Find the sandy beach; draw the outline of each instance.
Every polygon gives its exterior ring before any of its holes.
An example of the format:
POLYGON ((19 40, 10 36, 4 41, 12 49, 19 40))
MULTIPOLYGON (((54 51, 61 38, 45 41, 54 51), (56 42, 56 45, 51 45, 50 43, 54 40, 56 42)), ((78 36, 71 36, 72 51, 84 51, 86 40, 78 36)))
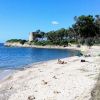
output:
POLYGON ((98 78, 100 71, 100 46, 94 46, 89 49, 84 48, 78 48, 81 50, 85 51, 85 55, 86 54, 92 55, 89 57, 83 57, 85 56, 80 57, 76 56, 67 58, 60 59, 63 61, 68 63, 62 64, 58 64, 56 60, 47 61, 42 63, 30 65, 32 66, 23 70, 18 71, 14 73, 4 80, 2 81, 0 81, 0 100, 90 100, 91 98, 91 92, 94 88, 98 80, 98 78), (81 62, 81 60, 85 60, 85 62, 81 62))

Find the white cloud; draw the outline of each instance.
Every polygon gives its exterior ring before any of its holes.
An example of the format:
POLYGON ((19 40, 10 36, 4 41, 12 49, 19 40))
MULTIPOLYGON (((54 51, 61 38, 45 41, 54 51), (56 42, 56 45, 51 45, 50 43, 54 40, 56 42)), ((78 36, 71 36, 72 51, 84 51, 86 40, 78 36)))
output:
POLYGON ((51 24, 54 25, 58 25, 60 23, 56 21, 52 21, 51 24))

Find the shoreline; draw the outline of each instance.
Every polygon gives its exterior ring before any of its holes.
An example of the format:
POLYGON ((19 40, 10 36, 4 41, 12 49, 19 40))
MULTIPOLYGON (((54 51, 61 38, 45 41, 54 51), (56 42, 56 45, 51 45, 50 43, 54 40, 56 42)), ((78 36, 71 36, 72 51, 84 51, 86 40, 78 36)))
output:
MULTIPOLYGON (((100 57, 98 56, 100 53, 100 47, 93 47, 87 51, 85 52, 91 54, 91 57, 79 57, 77 56, 65 58, 60 59, 67 62, 67 64, 57 64, 57 60, 53 60, 39 63, 34 65, 35 64, 31 64, 29 65, 33 67, 26 68, 23 70, 18 71, 15 73, 14 73, 0 84, 0 98, 3 100, 30 100, 27 98, 34 98, 37 100, 61 100, 63 97, 63 100, 89 100, 91 97, 91 92, 95 85, 97 81, 96 76, 97 78, 99 74, 99 70, 100 66, 98 64, 100 60, 100 57), (82 59, 84 59, 89 62, 87 62, 81 63, 80 60, 82 59), (9 83, 9 87, 8 85, 9 83), (3 92, 4 91, 6 92, 3 92)), ((82 49, 81 47, 80 50, 82 49)))
MULTIPOLYGON (((58 61, 58 59, 48 60, 46 61, 35 62, 24 66, 23 68, 17 68, 17 69, 3 69, 3 70, 0 70, 0 83, 4 82, 5 81, 7 80, 7 78, 8 78, 14 74, 16 74, 17 72, 19 72, 19 71, 24 71, 31 68, 37 68, 37 66, 41 65, 41 64, 43 64, 43 63, 54 62, 54 61, 58 61), (34 67, 31 66, 34 66, 34 67), (36 67, 35 67, 36 66, 36 67)), ((69 59, 76 56, 72 56, 72 57, 65 57, 60 59, 64 59, 66 58, 69 59)))
MULTIPOLYGON (((51 60, 44 61, 36 62, 32 63, 24 66, 23 68, 13 69, 1 69, 2 71, 0 73, 1 77, 0 78, 0 82, 5 81, 8 77, 14 73, 19 72, 17 71, 25 70, 32 67, 32 66, 36 65, 40 65, 40 64, 50 61, 48 62, 53 61, 57 60, 58 59, 53 59, 51 60), (4 73, 7 71, 8 71, 8 73, 4 73)), ((11 43, 10 46, 11 47, 19 47, 32 48, 37 48, 50 49, 67 49, 65 50, 69 49, 68 50, 80 51, 79 48, 76 48, 76 45, 71 47, 55 46, 39 46, 33 45, 33 47, 29 47, 18 44, 16 45, 11 43)), ((4 43, 4 46, 8 46, 9 48, 9 44, 7 44, 5 45, 4 43)), ((66 58, 65 56, 64 58, 60 58, 62 59, 66 58)), ((71 57, 66 57, 69 58, 71 57)))
POLYGON ((6 69, 4 70, 0 70, 0 83, 5 80, 15 72, 14 70, 6 69))
POLYGON ((3 44, 5 45, 3 46, 12 47, 18 47, 31 48, 43 48, 47 49, 45 48, 50 49, 68 49, 77 50, 81 50, 76 46, 78 45, 66 46, 67 47, 62 46, 50 45, 43 46, 35 45, 23 44, 23 45, 19 43, 11 43, 7 42, 3 44))

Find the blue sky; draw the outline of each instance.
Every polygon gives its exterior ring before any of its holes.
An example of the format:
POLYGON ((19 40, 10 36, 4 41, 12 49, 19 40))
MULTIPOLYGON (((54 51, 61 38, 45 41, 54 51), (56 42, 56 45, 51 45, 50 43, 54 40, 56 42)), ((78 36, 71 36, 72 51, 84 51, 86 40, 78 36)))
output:
POLYGON ((38 29, 39 29, 46 32, 52 30, 54 30, 59 29, 65 27, 63 28, 67 28, 70 26, 74 23, 73 17, 75 16, 92 14, 93 15, 100 14, 100 0, 0 0, 0 42, 4 42, 9 39, 13 38, 17 38, 28 39, 28 36, 29 32, 34 31, 38 29))

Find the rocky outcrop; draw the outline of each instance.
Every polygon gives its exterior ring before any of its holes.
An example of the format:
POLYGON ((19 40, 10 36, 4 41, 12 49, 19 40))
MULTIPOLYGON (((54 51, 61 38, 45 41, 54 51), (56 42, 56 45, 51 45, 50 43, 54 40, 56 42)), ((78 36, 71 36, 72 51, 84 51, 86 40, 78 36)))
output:
POLYGON ((18 42, 12 42, 14 43, 8 42, 7 42, 3 45, 10 47, 14 47, 12 46, 16 47, 20 47, 21 46, 22 48, 22 44, 18 42))
POLYGON ((8 47, 27 47, 40 48, 55 48, 59 49, 57 48, 61 49, 65 49, 65 47, 61 46, 50 46, 52 45, 41 46, 27 43, 23 44, 22 44, 18 42, 6 42, 4 45, 8 47))
POLYGON ((47 45, 43 46, 31 44, 27 42, 27 43, 22 44, 19 42, 6 42, 4 45, 8 47, 24 47, 28 48, 26 47, 37 48, 47 48, 51 49, 49 48, 54 49, 69 49, 76 50, 80 50, 80 48, 76 48, 76 45, 64 47, 65 46, 59 46, 51 45, 47 45))

